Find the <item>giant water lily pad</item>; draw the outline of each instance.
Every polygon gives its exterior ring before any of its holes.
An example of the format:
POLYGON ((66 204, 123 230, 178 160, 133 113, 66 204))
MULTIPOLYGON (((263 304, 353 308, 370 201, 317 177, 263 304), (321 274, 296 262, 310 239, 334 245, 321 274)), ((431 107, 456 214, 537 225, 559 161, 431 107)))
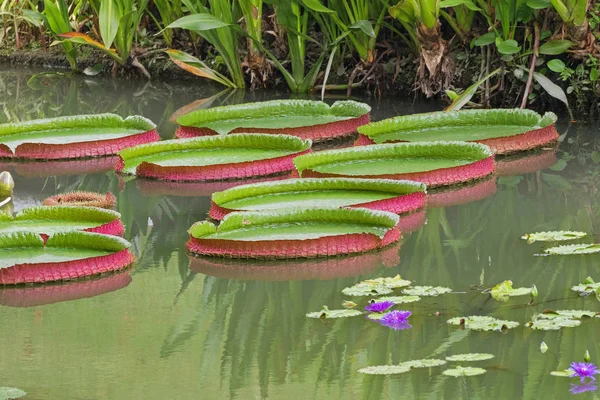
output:
POLYGON ((92 207, 64 206, 46 206, 44 207, 34 207, 26 209, 13 216, 6 214, 0 214, 0 234, 10 233, 22 231, 31 232, 41 234, 52 234, 58 232, 77 230, 115 235, 123 234, 124 228, 120 220, 120 214, 115 211, 92 207))
POLYGON ((382 365, 378 366, 372 366, 363 368, 358 370, 359 373, 373 375, 389 375, 400 374, 405 373, 410 371, 411 367, 406 365, 382 365))
POLYGON ((436 286, 437 287, 431 286, 414 286, 403 290, 402 289, 402 293, 406 295, 417 296, 429 297, 433 297, 452 292, 452 289, 446 287, 436 286))
POLYGON ((494 164, 493 155, 489 147, 479 144, 459 142, 430 142, 426 143, 404 143, 356 147, 336 150, 330 150, 299 156, 294 159, 294 164, 302 177, 354 177, 373 178, 406 179, 425 183, 429 186, 451 185, 485 177, 494 171, 494 164))
POLYGON ((366 136, 376 143, 398 142, 402 141, 413 142, 420 142, 442 140, 452 140, 482 143, 488 145, 499 154, 530 149, 558 140, 558 136, 554 124, 557 118, 554 113, 547 113, 543 116, 531 110, 515 109, 489 109, 487 110, 469 110, 415 114, 396 117, 368 124, 359 128, 359 133, 366 136))
POLYGON ((338 208, 321 208, 317 209, 283 210, 268 212, 241 212, 228 214, 218 227, 207 221, 196 223, 189 229, 190 237, 186 247, 192 252, 203 255, 222 256, 238 258, 298 258, 357 253, 382 247, 399 240, 400 234, 397 228, 398 216, 391 213, 358 208, 354 209, 338 208))
POLYGON ((482 368, 468 367, 464 367, 458 366, 458 367, 451 369, 446 370, 442 372, 445 375, 454 377, 473 376, 485 374, 486 370, 482 368))
POLYGON ((578 239, 587 236, 587 233, 583 232, 573 231, 548 231, 544 232, 539 232, 527 234, 523 235, 521 238, 525 240, 529 243, 533 243, 537 241, 544 241, 548 242, 555 241, 562 241, 578 239))
POLYGON ((351 317, 362 315, 362 311, 348 309, 334 310, 330 310, 325 305, 322 310, 317 312, 312 312, 305 315, 309 318, 316 318, 331 319, 351 317))
POLYGON ((133 256, 128 250, 130 243, 119 237, 93 233, 72 231, 63 233, 56 233, 45 242, 40 235, 30 232, 23 232, 4 234, 0 235, 0 284, 34 283, 72 279, 109 272, 121 269, 133 263, 133 256))
POLYGON ((459 362, 468 362, 481 361, 488 360, 494 358, 494 354, 484 353, 468 353, 466 354, 459 354, 446 357, 446 361, 459 362))
POLYGON ((191 139, 170 140, 138 146, 124 150, 119 153, 122 161, 117 167, 120 172, 144 177, 174 181, 208 181, 269 175, 293 170, 292 158, 309 150, 312 142, 287 135, 240 134, 228 136, 214 136, 191 139))
POLYGON ((267 133, 288 134, 317 141, 330 139, 355 132, 358 127, 369 122, 370 107, 366 104, 353 101, 339 101, 330 106, 323 102, 304 100, 276 100, 271 101, 216 107, 193 111, 177 118, 177 123, 181 125, 176 133, 177 137, 186 138, 207 135, 235 133, 267 133))
POLYGON ((344 207, 362 207, 400 213, 409 212, 423 207, 425 203, 425 185, 416 182, 387 180, 332 178, 322 179, 291 179, 274 182, 265 182, 234 187, 221 192, 214 193, 212 197, 213 204, 209 212, 211 218, 219 220, 228 213, 234 211, 261 211, 288 208, 299 208, 312 207, 317 204, 321 206, 344 207))
POLYGON ((155 125, 149 120, 140 116, 132 116, 124 119, 114 114, 97 114, 95 115, 83 115, 44 119, 15 123, 0 124, 0 157, 35 159, 61 159, 95 157, 116 154, 119 150, 139 144, 156 141, 161 139, 155 130, 155 125))
POLYGON ((461 324, 466 329, 481 331, 499 331, 516 328, 519 324, 518 322, 498 319, 488 316, 470 316, 466 317, 456 317, 447 321, 448 324, 460 326, 461 324))
POLYGON ((544 250, 545 253, 552 255, 580 255, 591 254, 600 252, 600 244, 574 244, 570 245, 566 245, 553 247, 544 250))

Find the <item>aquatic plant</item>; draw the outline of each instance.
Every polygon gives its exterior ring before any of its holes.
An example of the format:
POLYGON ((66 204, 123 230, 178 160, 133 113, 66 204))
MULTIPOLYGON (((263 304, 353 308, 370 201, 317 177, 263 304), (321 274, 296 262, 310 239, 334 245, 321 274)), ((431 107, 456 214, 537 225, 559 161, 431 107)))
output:
POLYGON ((458 367, 446 370, 442 372, 445 375, 454 377, 473 376, 485 374, 486 370, 482 368, 468 367, 464 367, 458 366, 458 367))
POLYGON ((494 157, 489 147, 480 144, 460 142, 429 142, 425 143, 401 143, 366 146, 335 150, 328 150, 294 158, 294 164, 302 177, 359 177, 397 179, 406 179, 425 183, 428 187, 457 184, 479 179, 491 174, 494 170, 494 157))
POLYGON ((498 319, 490 316, 470 316, 466 317, 456 317, 448 320, 447 323, 453 325, 465 327, 463 328, 479 331, 499 331, 516 328, 519 324, 518 322, 498 319))
POLYGON ((581 326, 583 318, 591 318, 598 315, 597 312, 584 310, 544 310, 543 312, 533 315, 532 320, 524 325, 535 330, 558 330, 562 328, 567 328, 581 326))
POLYGON ((465 362, 482 361, 491 359, 495 357, 493 354, 485 353, 469 353, 467 354, 459 354, 446 357, 446 361, 459 362, 465 362))
POLYGON ((598 390, 598 385, 593 383, 585 383, 583 384, 571 384, 571 389, 570 387, 569 392, 572 394, 578 394, 586 392, 594 392, 598 390))
POLYGON ((364 374, 375 375, 391 375, 409 372, 413 368, 429 368, 441 366, 446 364, 446 361, 438 359, 424 359, 420 360, 414 360, 402 362, 397 365, 385 365, 371 366, 359 369, 357 372, 364 374))
POLYGON ((66 159, 96 157, 112 155, 127 147, 159 140, 159 136, 155 129, 156 125, 146 118, 139 116, 131 116, 124 119, 114 114, 96 114, 94 115, 82 115, 33 120, 24 122, 0 124, 0 157, 44 160, 55 159, 66 159))
POLYGON ((10 195, 13 191, 15 185, 14 180, 10 172, 6 171, 2 171, 0 174, 0 197, 5 197, 10 195))
POLYGON ((411 326, 408 322, 408 318, 412 315, 412 311, 397 310, 393 310, 383 315, 378 321, 382 325, 390 328, 394 330, 403 330, 411 328, 411 326))
MULTIPOLYGON (((55 36, 74 31, 70 23, 69 6, 65 0, 43 0, 44 8, 44 15, 47 23, 46 25, 55 36)), ((77 58, 77 49, 74 44, 68 41, 63 41, 61 44, 65 55, 72 71, 78 71, 77 58)))
POLYGON ((33 207, 25 209, 13 216, 5 214, 0 214, 0 234, 17 232, 21 231, 32 232, 45 235, 49 235, 59 232, 78 230, 105 234, 110 235, 122 235, 124 231, 124 227, 120 219, 121 215, 115 211, 92 207, 66 206, 45 206, 41 207, 33 207))
POLYGON ((17 388, 7 387, 0 387, 0 399, 7 400, 17 399, 26 396, 27 394, 26 392, 22 390, 17 388))
POLYGON ((40 235, 32 232, 17 232, 0 235, 0 284, 5 285, 28 283, 38 283, 63 280, 70 280, 117 270, 125 268, 133 262, 135 257, 128 250, 130 243, 119 237, 93 233, 72 231, 54 234, 45 241, 40 235))
POLYGON ((539 232, 522 235, 521 239, 527 240, 528 245, 537 241, 562 241, 573 240, 585 237, 588 234, 584 232, 572 231, 548 231, 544 232, 539 232))
POLYGON ((556 255, 578 255, 591 254, 600 252, 600 244, 575 244, 571 245, 567 245, 552 247, 544 250, 545 254, 556 255))
POLYGON ((582 295, 588 295, 597 291, 600 287, 600 282, 596 283, 591 277, 587 277, 582 284, 577 285, 572 287, 571 290, 579 293, 582 295))
POLYGON ((352 286, 343 289, 342 293, 349 296, 374 296, 392 293, 394 289, 410 286, 411 285, 411 281, 403 279, 399 274, 393 277, 384 277, 373 279, 369 279, 358 283, 352 286))
POLYGON ((362 315, 362 311, 346 309, 340 310, 329 310, 328 306, 323 306, 322 310, 318 312, 314 312, 306 314, 308 318, 330 319, 352 317, 362 315))
POLYGON ((513 284, 511 280, 506 280, 494 286, 490 291, 492 298, 496 300, 505 302, 509 300, 510 297, 522 296, 527 295, 531 295, 533 291, 533 288, 527 288, 523 287, 519 288, 513 288, 512 286, 513 284))
POLYGON ((296 156, 310 151, 311 141, 287 135, 237 134, 236 135, 214 136, 186 139, 169 140, 132 147, 118 152, 121 159, 116 169, 120 172, 141 177, 175 181, 209 181, 271 175, 293 170, 292 158, 296 156))
POLYGON ((369 304, 365 307, 365 311, 367 311, 377 313, 381 313, 385 312, 396 304, 392 301, 386 301, 388 300, 384 301, 381 301, 373 302, 369 304))
POLYGON ((263 211, 287 208, 294 208, 312 206, 317 203, 321 206, 358 207, 391 212, 399 214, 422 208, 425 204, 425 184, 408 181, 331 178, 313 179, 305 178, 303 179, 292 179, 238 186, 213 194, 209 217, 219 220, 229 213, 235 211, 263 211))
POLYGON ((103 195, 99 193, 77 191, 79 192, 73 192, 55 195, 45 199, 42 203, 46 206, 63 206, 67 205, 72 206, 80 206, 106 208, 109 209, 114 207, 117 201, 114 195, 109 192, 103 195))
POLYGON ((438 296, 442 294, 451 293, 452 289, 446 287, 436 286, 438 287, 428 286, 413 286, 402 290, 402 293, 405 295, 415 296, 432 297, 438 296))
POLYGON ((580 378, 580 382, 583 383, 588 379, 594 382, 596 379, 594 375, 596 375, 600 373, 597 366, 592 363, 582 362, 573 362, 570 366, 570 368, 573 372, 570 378, 576 377, 580 378))
POLYGON ((395 214, 364 209, 322 208, 287 210, 268 212, 233 213, 226 216, 218 227, 208 221, 198 222, 189 229, 190 239, 186 246, 192 252, 203 255, 240 258, 286 258, 328 256, 362 252, 383 247, 400 239, 400 233, 397 228, 398 218, 395 214))
POLYGON ((371 108, 366 104, 348 100, 335 102, 331 106, 323 102, 307 100, 274 100, 268 101, 215 107, 193 111, 177 118, 177 122, 180 126, 176 133, 177 137, 182 138, 231 133, 254 133, 287 134, 315 141, 329 140, 334 138, 351 134, 360 126, 369 122, 371 108))

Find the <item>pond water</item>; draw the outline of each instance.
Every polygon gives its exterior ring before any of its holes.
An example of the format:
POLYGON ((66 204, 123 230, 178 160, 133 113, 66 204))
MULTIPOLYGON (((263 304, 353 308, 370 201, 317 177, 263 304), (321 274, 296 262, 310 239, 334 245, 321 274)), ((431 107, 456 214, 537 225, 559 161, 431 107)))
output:
MULTIPOLYGON (((544 244, 528 244, 519 237, 528 232, 565 229, 586 231, 592 235, 588 242, 600 240, 600 207, 597 196, 600 185, 600 135, 595 125, 569 124, 562 118, 559 130, 566 137, 558 150, 528 153, 526 158, 502 158, 497 177, 454 191, 437 193, 426 210, 405 217, 403 243, 359 256, 302 261, 258 262, 191 258, 186 252, 187 227, 207 216, 211 193, 223 185, 181 185, 120 179, 99 161, 73 164, 49 163, 3 165, 0 169, 11 169, 17 184, 12 208, 17 211, 57 193, 80 190, 115 193, 126 232, 138 260, 130 270, 106 277, 63 284, 0 289, 0 318, 3 328, 0 343, 0 386, 17 387, 28 392, 28 399, 389 399, 509 399, 568 398, 576 380, 551 376, 550 371, 566 369, 572 361, 582 361, 587 349, 593 362, 600 363, 600 319, 585 320, 581 326, 557 331, 535 331, 523 326, 535 313, 547 309, 583 309, 600 311, 600 303, 593 295, 583 298, 568 289, 590 276, 600 281, 600 256, 540 257, 544 244), (421 285, 440 285, 452 288, 454 292, 400 307, 412 311, 411 329, 395 331, 360 317, 324 321, 305 318, 305 314, 327 306, 341 309, 342 289, 367 278, 390 277, 398 274, 421 285), (456 378, 441 375, 445 367, 418 369, 396 376, 365 376, 356 372, 361 367, 474 352, 493 353, 494 359, 468 364, 489 370, 483 376, 456 378), (449 318, 468 315, 487 315, 520 322, 522 326, 504 333, 461 330, 446 323, 449 318), (510 278, 517 287, 536 285, 540 294, 530 307, 527 296, 501 303, 480 291, 510 278), (544 355, 539 351, 542 340, 550 348, 544 355)), ((27 85, 33 71, 0 70, 0 122, 83 113, 115 112, 122 115, 140 114, 157 122, 162 138, 171 138, 176 128, 168 119, 184 106, 188 108, 290 97, 284 92, 221 92, 222 88, 195 82, 137 82, 50 75, 27 85)), ((398 98, 356 98, 373 105, 372 120, 402 114, 437 110, 439 103, 416 102, 407 94, 398 98)), ((575 398, 598 398, 600 391, 580 393, 575 398)))

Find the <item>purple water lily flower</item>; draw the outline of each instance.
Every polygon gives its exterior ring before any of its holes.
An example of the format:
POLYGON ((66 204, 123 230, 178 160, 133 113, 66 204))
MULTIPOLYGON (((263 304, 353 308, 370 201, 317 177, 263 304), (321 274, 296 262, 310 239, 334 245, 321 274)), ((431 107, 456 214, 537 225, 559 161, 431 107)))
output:
POLYGON ((579 385, 571 384, 571 389, 568 391, 573 394, 577 394, 587 392, 591 392, 596 391, 598 390, 598 386, 596 384, 592 383, 585 383, 579 385))
POLYGON ((372 303, 365 307, 366 311, 378 313, 382 313, 393 307, 395 303, 391 301, 385 301, 381 302, 376 302, 372 303))
POLYGON ((412 327, 407 320, 413 313, 409 311, 398 310, 394 310, 384 315, 379 321, 380 324, 395 330, 402 330, 407 329, 412 327))
POLYGON ((569 377, 579 377, 582 384, 588 377, 591 381, 595 381, 597 379, 593 376, 600 373, 597 366, 592 363, 578 362, 573 362, 569 368, 573 370, 573 374, 569 377))

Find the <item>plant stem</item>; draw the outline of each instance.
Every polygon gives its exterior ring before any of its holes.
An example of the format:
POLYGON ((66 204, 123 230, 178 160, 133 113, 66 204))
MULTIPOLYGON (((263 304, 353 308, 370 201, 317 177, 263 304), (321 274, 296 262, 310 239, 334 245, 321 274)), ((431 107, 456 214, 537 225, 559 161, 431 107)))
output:
POLYGON ((539 38, 540 32, 538 23, 534 20, 534 47, 533 54, 531 60, 528 78, 527 81, 520 108, 525 108, 527 104, 527 100, 531 89, 533 78, 535 70, 535 66, 537 58, 539 46, 539 38))

